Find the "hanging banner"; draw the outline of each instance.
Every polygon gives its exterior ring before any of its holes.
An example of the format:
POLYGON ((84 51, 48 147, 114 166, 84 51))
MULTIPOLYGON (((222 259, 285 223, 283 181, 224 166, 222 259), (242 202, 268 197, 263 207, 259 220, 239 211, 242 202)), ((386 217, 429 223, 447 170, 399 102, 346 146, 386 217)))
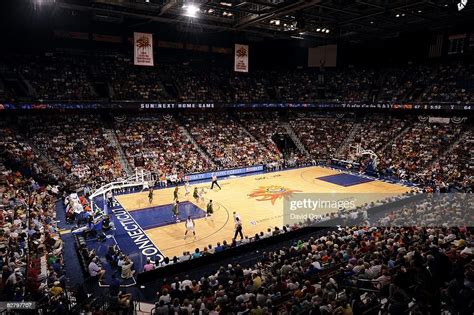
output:
POLYGON ((235 44, 235 58, 234 71, 239 72, 248 72, 249 67, 248 65, 248 61, 249 49, 248 45, 235 44))
POLYGON ((153 41, 152 34, 146 33, 138 33, 134 32, 134 65, 147 66, 154 66, 153 53, 153 41))

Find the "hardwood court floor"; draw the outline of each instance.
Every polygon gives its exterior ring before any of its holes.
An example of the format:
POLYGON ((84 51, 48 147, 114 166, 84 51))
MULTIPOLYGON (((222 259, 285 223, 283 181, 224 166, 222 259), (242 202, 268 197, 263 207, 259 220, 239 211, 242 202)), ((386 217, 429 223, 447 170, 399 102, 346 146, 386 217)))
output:
MULTIPOLYGON (((179 187, 179 200, 184 201, 188 200, 198 206, 205 211, 207 203, 212 198, 214 205, 214 215, 210 218, 202 218, 195 220, 196 228, 196 240, 191 236, 184 240, 184 222, 144 230, 150 239, 156 244, 163 255, 170 257, 182 255, 183 251, 194 252, 195 248, 203 249, 209 244, 213 245, 224 240, 230 243, 234 234, 233 212, 236 211, 242 219, 244 235, 252 236, 270 227, 283 226, 283 198, 272 200, 257 200, 263 198, 256 196, 248 196, 256 192, 269 192, 268 197, 276 196, 281 192, 285 193, 294 190, 307 193, 342 193, 358 196, 357 205, 373 201, 375 197, 356 195, 362 193, 377 193, 377 199, 382 195, 387 197, 402 194, 410 189, 400 185, 388 183, 381 181, 372 181, 346 187, 317 179, 326 176, 340 173, 339 171, 318 167, 304 168, 240 177, 219 181, 222 191, 215 187, 211 192, 209 183, 203 183, 195 185, 200 189, 205 186, 206 191, 204 203, 196 202, 192 196, 193 185, 191 185, 191 194, 186 197, 183 185, 179 187)), ((117 196, 116 198, 125 209, 130 212, 154 206, 169 204, 173 202, 173 188, 155 190, 152 205, 148 201, 148 193, 144 192, 117 196)))

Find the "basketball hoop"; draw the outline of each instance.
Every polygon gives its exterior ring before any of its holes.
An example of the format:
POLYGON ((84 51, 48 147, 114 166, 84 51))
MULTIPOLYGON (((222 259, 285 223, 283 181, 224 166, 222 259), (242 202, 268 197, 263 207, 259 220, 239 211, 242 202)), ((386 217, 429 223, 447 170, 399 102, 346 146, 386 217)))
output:
POLYGON ((362 151, 360 143, 355 143, 357 144, 351 145, 349 147, 349 157, 353 160, 354 160, 361 156, 361 153, 362 151))
POLYGON ((357 143, 353 145, 350 145, 350 156, 353 160, 362 156, 369 156, 372 160, 375 168, 378 164, 378 156, 374 151, 365 149, 362 148, 360 143, 357 143))

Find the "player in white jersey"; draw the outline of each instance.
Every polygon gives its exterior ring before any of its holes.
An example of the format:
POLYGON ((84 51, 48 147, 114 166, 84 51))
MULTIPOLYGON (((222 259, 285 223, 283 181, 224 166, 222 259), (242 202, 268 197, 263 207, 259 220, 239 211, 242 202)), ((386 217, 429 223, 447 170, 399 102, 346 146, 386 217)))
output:
POLYGON ((185 226, 186 230, 185 232, 184 239, 186 239, 188 232, 192 232, 194 236, 195 239, 196 237, 195 228, 195 224, 193 218, 192 220, 191 216, 188 216, 187 221, 186 219, 185 226))
POLYGON ((206 194, 206 192, 204 188, 205 187, 202 187, 199 193, 199 200, 202 204, 204 201, 204 194, 206 194))
POLYGON ((186 181, 184 187, 185 185, 185 196, 188 196, 190 193, 190 185, 188 181, 186 181))

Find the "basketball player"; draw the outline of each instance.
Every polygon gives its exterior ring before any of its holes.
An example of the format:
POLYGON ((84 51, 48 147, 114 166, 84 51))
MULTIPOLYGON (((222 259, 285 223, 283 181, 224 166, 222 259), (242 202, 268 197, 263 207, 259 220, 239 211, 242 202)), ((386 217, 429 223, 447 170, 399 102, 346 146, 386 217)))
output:
POLYGON ((211 199, 207 205, 207 208, 206 217, 209 216, 211 216, 213 213, 213 206, 212 201, 211 199))
POLYGON ((243 237, 242 228, 242 223, 238 216, 237 218, 236 216, 235 221, 235 231, 234 238, 236 241, 237 235, 240 235, 242 241, 243 237))
POLYGON ((186 239, 187 235, 188 232, 192 232, 194 236, 195 239, 196 237, 195 228, 195 224, 193 218, 192 220, 191 216, 188 216, 187 221, 186 219, 185 226, 186 230, 185 232, 184 239, 186 239))
POLYGON ((148 199, 149 199, 149 203, 151 204, 153 200, 153 188, 152 186, 149 190, 148 199))
POLYGON ((108 209, 112 208, 113 204, 113 194, 111 190, 109 191, 108 191, 106 195, 107 201, 107 205, 108 209))
POLYGON ((193 193, 193 197, 195 200, 197 204, 199 201, 199 194, 198 189, 199 188, 195 187, 193 193))
POLYGON ((179 189, 177 185, 174 190, 173 195, 174 196, 173 199, 174 201, 178 200, 178 193, 179 189))
POLYGON ((180 222, 179 217, 179 202, 180 201, 176 200, 172 208, 172 211, 175 218, 175 222, 180 222))
POLYGON ((210 189, 212 190, 215 184, 221 191, 221 188, 219 184, 217 182, 217 177, 214 173, 212 177, 212 182, 211 187, 210 189))
POLYGON ((203 203, 204 201, 204 194, 206 193, 204 189, 204 187, 202 187, 200 192, 199 193, 199 201, 203 203))
POLYGON ((185 181, 185 196, 188 196, 190 193, 190 186, 189 181, 185 181))

